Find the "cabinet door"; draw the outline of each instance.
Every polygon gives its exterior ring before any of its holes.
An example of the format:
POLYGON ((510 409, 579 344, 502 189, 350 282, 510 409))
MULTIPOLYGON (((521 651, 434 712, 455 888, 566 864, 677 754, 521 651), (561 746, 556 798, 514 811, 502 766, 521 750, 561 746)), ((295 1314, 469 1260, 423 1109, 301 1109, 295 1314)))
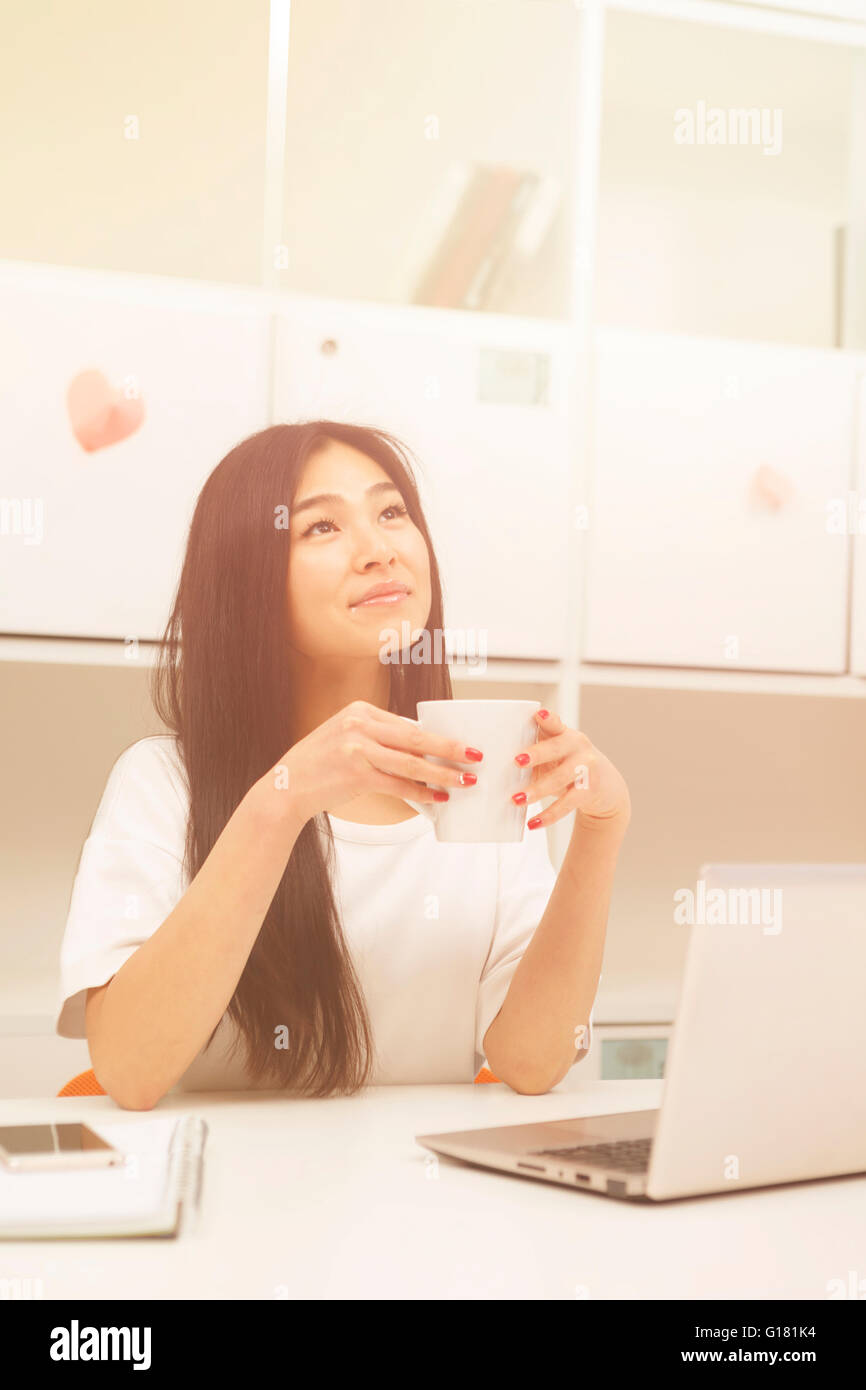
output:
POLYGON ((25 634, 147 640, 161 637, 180 569, 188 526, 199 489, 222 457, 239 440, 268 423, 268 313, 239 293, 114 275, 49 268, 20 272, 8 266, 0 278, 0 309, 4 325, 0 349, 0 434, 3 444, 0 473, 4 533, 0 539, 0 632, 25 634), (92 448, 86 448, 75 433, 66 394, 72 382, 86 372, 99 372, 105 384, 92 380, 74 421, 92 448), (118 401, 131 412, 123 424, 110 414, 118 401))
POLYGON ((598 334, 594 491, 588 537, 588 605, 584 659, 595 661, 764 670, 839 673, 847 669, 847 607, 849 536, 828 524, 835 504, 849 492, 854 448, 857 380, 864 359, 838 352, 605 330, 598 334))
POLYGON ((853 489, 850 495, 847 520, 853 548, 852 616, 851 623, 851 670, 856 674, 866 677, 866 370, 859 379, 858 402, 857 465, 853 489))
POLYGON ((375 425, 400 437, 415 455, 417 480, 443 579, 446 629, 454 633, 454 651, 508 657, 559 658, 563 650, 563 605, 557 598, 565 581, 568 534, 564 504, 568 472, 566 327, 543 321, 313 299, 300 296, 288 302, 279 322, 275 412, 283 420, 322 418, 375 425))

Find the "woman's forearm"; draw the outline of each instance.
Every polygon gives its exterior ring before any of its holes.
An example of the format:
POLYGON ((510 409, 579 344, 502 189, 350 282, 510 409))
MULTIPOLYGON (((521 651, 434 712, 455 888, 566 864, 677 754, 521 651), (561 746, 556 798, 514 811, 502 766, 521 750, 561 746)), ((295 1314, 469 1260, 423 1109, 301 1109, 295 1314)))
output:
POLYGON ((100 1084, 124 1108, 149 1109, 176 1083, 206 1043, 232 998, 303 823, 287 800, 288 792, 275 786, 272 772, 253 785, 234 812, 181 899, 162 924, 136 950, 105 987, 88 993, 87 1033, 91 1059, 100 1084))
POLYGON ((518 965, 503 1004, 484 1038, 485 1055, 494 1074, 514 1089, 526 1093, 542 1093, 563 1079, 575 1059, 577 1028, 587 1025, 600 977, 611 894, 618 855, 626 827, 617 820, 588 828, 578 820, 544 913, 518 965))

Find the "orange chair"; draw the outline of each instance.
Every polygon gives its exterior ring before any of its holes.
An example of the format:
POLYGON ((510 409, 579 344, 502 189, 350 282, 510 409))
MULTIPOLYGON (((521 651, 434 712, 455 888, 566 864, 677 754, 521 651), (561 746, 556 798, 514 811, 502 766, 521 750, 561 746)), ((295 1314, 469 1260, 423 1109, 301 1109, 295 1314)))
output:
POLYGON ((107 1094, 97 1080, 93 1069, 89 1069, 75 1076, 57 1093, 58 1097, 69 1096, 102 1095, 107 1094))
MULTIPOLYGON (((96 1079, 94 1069, 90 1069, 75 1076, 57 1093, 58 1097, 71 1096, 100 1095, 107 1094, 96 1079)), ((499 1079, 486 1067, 482 1067, 474 1080, 474 1084, 498 1083, 499 1079)))

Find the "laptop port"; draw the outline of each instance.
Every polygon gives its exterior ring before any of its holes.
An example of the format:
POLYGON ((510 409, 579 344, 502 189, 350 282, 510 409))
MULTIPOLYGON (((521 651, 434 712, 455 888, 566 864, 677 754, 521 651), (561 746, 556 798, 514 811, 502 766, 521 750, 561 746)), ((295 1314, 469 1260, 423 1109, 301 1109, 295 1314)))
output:
POLYGON ((546 1167, 518 1161, 517 1163, 517 1167, 527 1169, 538 1172, 546 1173, 546 1167))
POLYGON ((590 1177, 588 1174, 579 1173, 575 1174, 575 1179, 579 1181, 583 1181, 587 1182, 590 1181, 590 1177))

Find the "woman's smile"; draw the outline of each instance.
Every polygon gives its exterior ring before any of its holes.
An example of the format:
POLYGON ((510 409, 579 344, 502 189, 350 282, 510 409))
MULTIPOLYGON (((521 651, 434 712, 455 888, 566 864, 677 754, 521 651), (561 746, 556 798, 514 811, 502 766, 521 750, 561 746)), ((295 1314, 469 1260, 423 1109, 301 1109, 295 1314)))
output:
POLYGON ((377 606, 381 604, 393 604, 398 603, 410 596, 411 592, 405 584, 389 581, 372 587, 367 596, 350 605, 350 609, 369 606, 377 606))
POLYGON ((404 591, 401 591, 390 594, 380 595, 351 606, 353 609, 387 604, 391 605, 403 601, 409 597, 408 593, 404 591))

